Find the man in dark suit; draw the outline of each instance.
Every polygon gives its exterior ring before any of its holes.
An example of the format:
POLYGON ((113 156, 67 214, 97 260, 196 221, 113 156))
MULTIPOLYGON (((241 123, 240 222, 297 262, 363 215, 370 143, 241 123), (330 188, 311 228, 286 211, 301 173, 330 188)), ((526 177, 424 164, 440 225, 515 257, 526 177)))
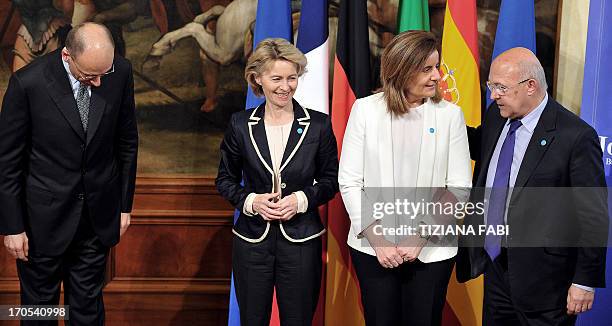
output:
POLYGON ((129 225, 134 191, 138 140, 131 65, 125 58, 114 56, 114 44, 109 31, 100 24, 88 23, 74 27, 69 33, 65 47, 42 57, 15 73, 10 79, 0 114, 0 234, 5 235, 4 244, 9 253, 17 259, 17 267, 21 288, 21 305, 58 305, 61 285, 63 281, 65 304, 70 306, 70 325, 104 325, 104 308, 102 292, 106 259, 110 248, 116 244, 129 225))
POLYGON ((492 64, 487 84, 496 103, 489 108, 483 121, 480 157, 475 168, 473 200, 488 202, 484 214, 469 216, 464 223, 492 226, 509 225, 510 235, 488 234, 481 243, 460 240, 461 246, 457 261, 457 278, 461 283, 484 273, 484 298, 483 325, 574 325, 577 314, 590 310, 594 300, 594 288, 605 286, 605 246, 607 239, 608 222, 604 170, 598 137, 594 129, 546 95, 547 86, 542 66, 533 53, 526 48, 513 48, 498 56, 492 64))

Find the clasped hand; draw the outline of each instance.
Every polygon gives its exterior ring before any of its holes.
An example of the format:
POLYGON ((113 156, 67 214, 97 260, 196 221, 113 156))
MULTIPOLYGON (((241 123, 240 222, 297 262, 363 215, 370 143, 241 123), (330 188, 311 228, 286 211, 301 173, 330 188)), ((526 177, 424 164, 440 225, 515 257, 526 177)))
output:
POLYGON ((378 262, 385 268, 393 268, 397 267, 403 263, 410 262, 414 262, 418 257, 422 249, 425 245, 427 241, 417 236, 410 236, 403 240, 397 245, 383 238, 382 236, 370 242, 375 251, 378 262))
POLYGON ((260 194, 256 195, 252 205, 254 212, 262 216, 263 219, 267 221, 277 220, 286 221, 291 219, 297 212, 297 196, 294 194, 284 197, 276 202, 274 201, 279 197, 280 193, 267 193, 265 194, 260 194))

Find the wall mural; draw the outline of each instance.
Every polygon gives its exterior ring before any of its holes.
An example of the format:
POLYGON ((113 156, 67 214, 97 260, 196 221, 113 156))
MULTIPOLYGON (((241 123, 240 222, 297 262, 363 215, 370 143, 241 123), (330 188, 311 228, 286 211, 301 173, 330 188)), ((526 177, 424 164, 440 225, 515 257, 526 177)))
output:
MULTIPOLYGON (((219 145, 231 113, 244 109, 246 94, 246 83, 243 78, 244 63, 251 52, 257 0, 4 0, 0 0, 0 96, 4 95, 10 74, 40 56, 61 47, 71 25, 86 21, 93 21, 105 24, 111 31, 116 43, 116 51, 130 59, 134 67, 135 94, 140 135, 139 174, 161 176, 215 176, 219 160, 219 145)), ((369 32, 373 66, 378 70, 378 58, 386 43, 394 36, 398 0, 368 0, 369 32)), ((536 0, 538 54, 551 78, 554 65, 554 52, 538 50, 555 48, 558 0, 536 0)), ((481 85, 486 80, 499 8, 500 0, 478 0, 481 67, 481 85)), ((429 0, 432 31, 441 37, 446 0, 429 0)), ((334 50, 339 0, 330 0, 329 18, 330 48, 334 50)), ((294 27, 298 26, 301 0, 292 0, 294 27)))

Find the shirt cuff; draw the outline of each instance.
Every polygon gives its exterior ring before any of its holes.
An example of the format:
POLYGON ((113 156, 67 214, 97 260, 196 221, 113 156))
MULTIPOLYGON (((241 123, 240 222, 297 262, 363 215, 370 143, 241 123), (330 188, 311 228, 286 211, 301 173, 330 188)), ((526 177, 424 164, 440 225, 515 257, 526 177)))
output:
POLYGON ((591 287, 581 285, 573 283, 572 282, 572 286, 574 286, 580 289, 591 292, 595 292, 595 289, 591 287))
POLYGON ((248 216, 253 216, 258 214, 253 211, 253 203, 255 198, 257 194, 255 193, 250 193, 245 200, 243 208, 243 213, 248 216))
POLYGON ((303 191, 299 191, 295 192, 297 199, 297 213, 303 213, 307 211, 308 205, 308 200, 306 196, 303 191))

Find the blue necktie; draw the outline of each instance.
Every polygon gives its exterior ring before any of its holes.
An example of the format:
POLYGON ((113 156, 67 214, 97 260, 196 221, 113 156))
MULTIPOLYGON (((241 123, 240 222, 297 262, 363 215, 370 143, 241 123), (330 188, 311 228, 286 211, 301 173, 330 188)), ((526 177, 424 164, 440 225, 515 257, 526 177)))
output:
MULTIPOLYGON (((487 215, 487 226, 494 226, 496 231, 498 225, 503 225, 509 184, 510 175, 513 157, 516 135, 516 130, 523 124, 518 120, 511 120, 509 130, 503 143, 500 152, 495 172, 495 175, 489 199, 489 203, 487 215)), ((485 248, 492 261, 501 253, 501 235, 487 234, 485 240, 485 248)))

